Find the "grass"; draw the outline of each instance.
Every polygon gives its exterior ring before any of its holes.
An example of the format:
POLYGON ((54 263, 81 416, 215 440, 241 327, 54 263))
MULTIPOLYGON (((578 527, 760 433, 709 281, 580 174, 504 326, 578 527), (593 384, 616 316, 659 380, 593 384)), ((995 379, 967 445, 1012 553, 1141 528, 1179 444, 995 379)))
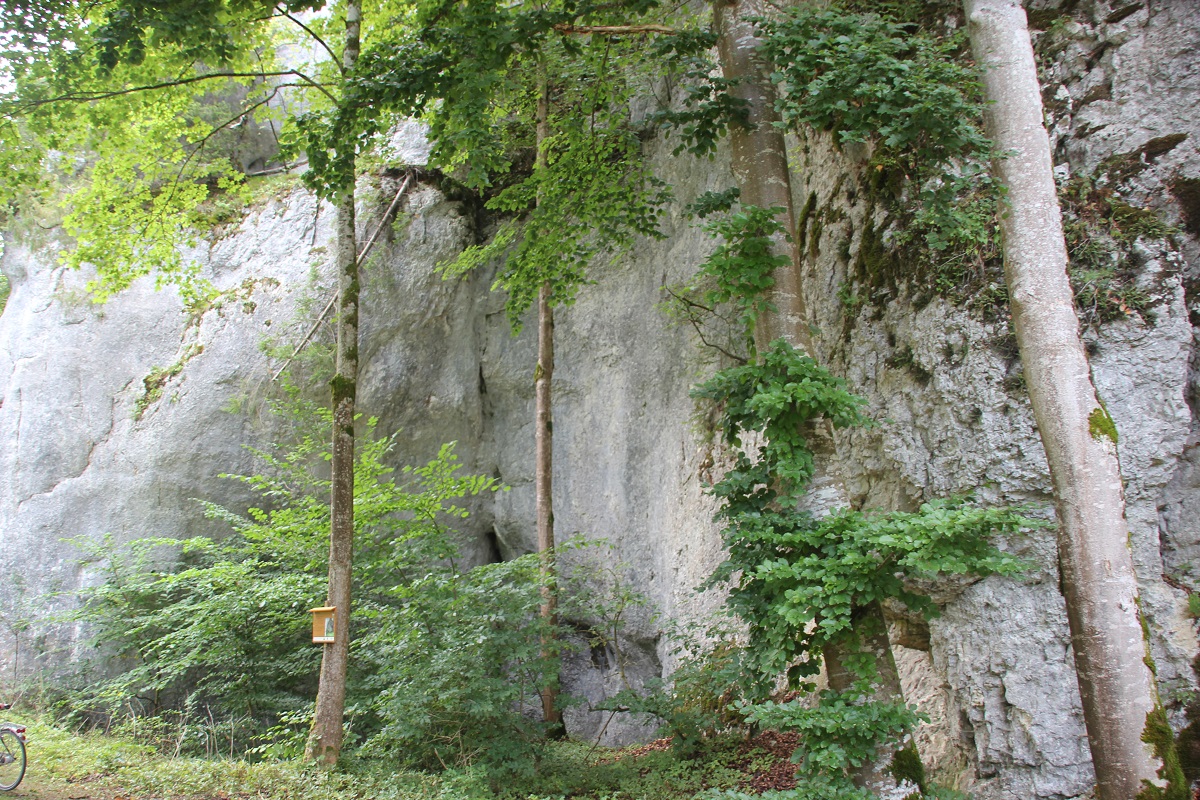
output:
POLYGON ((460 776, 434 776, 410 772, 385 775, 377 769, 327 772, 296 761, 264 761, 253 763, 239 759, 176 757, 159 754, 152 748, 98 732, 83 734, 69 732, 44 721, 28 724, 28 766, 26 779, 10 797, 43 800, 233 800, 243 798, 261 800, 347 800, 372 797, 387 800, 464 800, 469 796, 458 792, 460 776))
POLYGON ((117 735, 71 732, 41 719, 28 723, 29 763, 26 779, 10 797, 37 800, 318 800, 555 800, 568 797, 583 800, 689 800, 714 790, 766 788, 792 769, 785 759, 790 749, 769 738, 750 743, 735 735, 705 742, 697 758, 684 760, 674 756, 667 741, 623 749, 594 748, 582 742, 549 742, 540 760, 537 775, 492 782, 480 771, 431 773, 399 769, 380 760, 346 758, 344 768, 327 772, 297 761, 249 761, 238 759, 170 756, 117 735))

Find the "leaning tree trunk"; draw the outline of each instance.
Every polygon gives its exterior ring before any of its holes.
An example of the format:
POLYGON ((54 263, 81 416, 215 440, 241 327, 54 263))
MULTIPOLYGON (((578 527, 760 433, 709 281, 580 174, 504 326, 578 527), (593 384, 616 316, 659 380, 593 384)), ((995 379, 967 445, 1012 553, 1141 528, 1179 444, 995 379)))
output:
MULTIPOLYGON (((552 499, 553 437, 551 385, 554 367, 554 317, 549 284, 540 287, 538 299, 538 358, 535 370, 535 490, 537 541, 539 553, 542 603, 540 613, 548 628, 552 629, 556 622, 556 582, 554 520, 552 499)), ((536 166, 540 171, 546 168, 545 142, 549 137, 549 101, 547 81, 543 65, 539 59, 536 134, 536 166)), ((549 680, 542 690, 543 721, 550 727, 550 735, 557 739, 564 734, 562 717, 557 705, 557 680, 549 680)), ((547 663, 554 657, 556 649, 547 637, 542 643, 542 656, 547 663)))
MULTIPOLYGON (((331 381, 333 410, 332 453, 331 526, 327 605, 335 607, 335 641, 324 646, 314 719, 306 748, 306 757, 329 766, 336 764, 343 744, 343 723, 349 648, 354 512, 355 406, 358 371, 359 264, 356 249, 354 175, 352 171, 336 200, 336 270, 338 277, 338 306, 335 378, 331 381)), ((360 45, 361 0, 349 0, 346 9, 346 30, 343 66, 346 74, 352 69, 358 57, 360 45)))
POLYGON ((1034 57, 1024 12, 1017 0, 964 0, 974 58, 984 69, 984 83, 990 106, 985 122, 998 154, 993 168, 1007 192, 1001 226, 1005 272, 1014 327, 1033 410, 1045 450, 1056 500, 1059 529, 1059 557, 1080 690, 1097 783, 1097 800, 1132 800, 1142 779, 1152 779, 1156 772, 1150 750, 1139 740, 1148 714, 1156 704, 1156 688, 1146 657, 1117 453, 1115 427, 1094 388, 1081 340, 1066 268, 1067 258, 1034 57))
MULTIPOLYGON (((732 168, 743 204, 780 209, 778 218, 784 227, 773 245, 776 252, 788 256, 789 266, 775 271, 771 299, 777 311, 761 316, 755 326, 755 345, 761 351, 777 338, 785 338, 801 351, 813 352, 800 277, 800 255, 795 242, 795 223, 785 139, 778 127, 774 88, 767 79, 758 54, 760 39, 750 18, 765 16, 766 6, 758 0, 733 0, 715 3, 714 22, 718 36, 718 54, 725 78, 737 81, 731 93, 745 101, 748 113, 747 127, 731 126, 730 137, 732 168)), ((877 656, 870 700, 890 703, 902 699, 901 685, 889 642, 882 607, 876 602, 856 611, 855 631, 863 649, 877 656)), ((904 797, 916 788, 906 782, 898 786, 888 769, 893 755, 890 749, 881 749, 879 757, 853 772, 854 783, 884 798, 904 797)), ((850 653, 844 645, 827 645, 823 654, 832 687, 838 690, 848 690, 853 680, 845 666, 850 653)))

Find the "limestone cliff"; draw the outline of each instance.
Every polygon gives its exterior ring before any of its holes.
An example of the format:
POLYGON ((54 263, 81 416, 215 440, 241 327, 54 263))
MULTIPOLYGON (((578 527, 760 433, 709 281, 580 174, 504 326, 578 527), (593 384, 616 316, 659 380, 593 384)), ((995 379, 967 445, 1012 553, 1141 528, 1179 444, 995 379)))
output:
MULTIPOLYGON (((217 475, 256 469, 246 445, 263 446, 278 430, 263 408, 274 367, 260 343, 295 346, 333 291, 327 262, 332 214, 296 188, 256 205, 194 253, 223 296, 209 308, 188 314, 176 296, 140 284, 104 306, 92 306, 81 289, 87 278, 56 266, 56 241, 27 222, 8 236, 2 265, 13 289, 0 321, 0 525, 9 591, 0 600, 5 675, 51 669, 73 654, 78 631, 44 626, 48 593, 98 579, 69 541, 208 531, 195 497, 247 504, 240 486, 217 475)), ((1163 699, 1174 714, 1196 682, 1188 664, 1198 648, 1182 588, 1200 589, 1192 560, 1200 551, 1200 435, 1195 404, 1200 258, 1200 11, 1188 0, 1033 2, 1048 114, 1060 177, 1110 181, 1132 207, 1150 207, 1178 233, 1115 245, 1113 254, 1147 300, 1141 309, 1097 319, 1085 329, 1095 380, 1117 425, 1133 546, 1163 699)), ((858 505, 909 509, 924 499, 971 490, 987 501, 1027 503, 1049 515, 1049 479, 1000 302, 947 297, 919 274, 879 277, 868 258, 887 219, 865 188, 864 163, 817 133, 791 141, 797 208, 809 207, 801 232, 818 356, 868 399, 879 427, 839 434, 835 467, 858 505)), ((632 620, 625 649, 638 679, 671 671, 670 649, 653 618, 702 618, 720 599, 691 592, 722 558, 704 487, 720 457, 696 429, 688 387, 711 366, 689 329, 673 325, 656 309, 665 286, 685 280, 712 246, 681 210, 699 192, 732 186, 726 162, 670 157, 671 143, 648 143, 660 175, 675 186, 677 203, 664 218, 665 240, 642 242, 559 315, 556 384, 556 518, 561 533, 608 539, 651 606, 632 620)), ((533 549, 532 332, 512 337, 487 273, 445 282, 432 267, 488 233, 489 220, 427 179, 410 197, 369 263, 364 293, 361 406, 387 432, 399 430, 396 463, 427 461, 443 441, 456 440, 469 469, 496 475, 514 489, 480 504, 468 524, 472 559, 507 557, 533 549)), ((982 798, 1074 798, 1088 795, 1091 770, 1050 531, 1020 545, 1036 566, 1024 577, 936 587, 945 612, 927 626, 899 615, 893 620, 907 692, 937 720, 922 733, 924 751, 941 777, 982 798)), ((570 664, 571 688, 594 699, 616 683, 606 655, 583 652, 570 664)), ((397 186, 386 173, 364 179, 363 226, 373 227, 397 186)), ((595 736, 603 718, 580 711, 568 720, 574 732, 595 736)), ((612 741, 637 734, 628 727, 607 731, 612 741)), ((411 140, 401 160, 421 159, 411 140)))

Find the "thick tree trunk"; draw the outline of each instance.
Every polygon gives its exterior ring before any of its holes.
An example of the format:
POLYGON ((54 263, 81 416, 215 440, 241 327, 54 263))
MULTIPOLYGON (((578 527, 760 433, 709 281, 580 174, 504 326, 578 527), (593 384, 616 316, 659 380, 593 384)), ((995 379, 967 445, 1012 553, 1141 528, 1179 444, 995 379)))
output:
MULTIPOLYGON (((876 670, 870 689, 870 699, 882 702, 894 702, 903 699, 903 692, 888 635, 887 626, 882 607, 877 601, 857 610, 855 617, 854 628, 860 649, 874 657, 876 670)), ((906 782, 899 785, 889 770, 895 752, 889 747, 880 747, 877 752, 877 757, 854 770, 851 776, 855 784, 870 791, 883 799, 908 797, 918 787, 906 782)), ((830 688, 839 692, 849 691, 860 678, 845 661, 851 654, 845 646, 832 645, 824 648, 823 655, 830 688)))
POLYGON ((1140 737, 1156 697, 1153 675, 1147 665, 1117 454, 1115 429, 1095 390, 1081 340, 1066 268, 1067 258, 1034 58, 1025 13, 1017 0, 964 0, 975 59, 983 68, 989 106, 987 130, 1002 158, 995 159, 995 171, 1007 191, 1006 208, 1001 217, 1005 271, 1014 326, 1034 414, 1045 449, 1056 500, 1059 524, 1059 556, 1080 689, 1100 800, 1131 800, 1139 790, 1140 780, 1155 777, 1154 759, 1140 737))
MULTIPOLYGON (((535 371, 535 500, 538 551, 540 555, 541 591, 542 596, 541 615, 546 623, 553 625, 556 621, 556 575, 554 549, 555 545, 552 482, 553 456, 553 434, 551 385, 554 367, 554 318, 549 285, 544 285, 539 289, 538 308, 538 359, 535 371)), ((538 93, 536 136, 536 165, 540 170, 546 167, 544 144, 549 137, 549 96, 544 66, 538 65, 538 93)), ((564 734, 561 713, 557 707, 557 685, 552 680, 542 689, 543 721, 550 726, 550 735, 557 738, 564 734)), ((553 642, 543 641, 543 657, 550 659, 554 651, 553 642)))
MULTIPOLYGON (((354 526, 354 475, 355 441, 354 424, 358 361, 359 267, 355 229, 355 202, 354 179, 352 174, 336 201, 336 269, 338 277, 339 311, 337 325, 336 375, 331 382, 333 411, 332 452, 331 527, 327 604, 335 607, 335 641, 324 646, 314 720, 306 748, 306 757, 328 766, 336 764, 342 747, 345 694, 349 658, 352 558, 354 526)), ((348 73, 359 54, 361 7, 360 0, 347 3, 346 32, 343 66, 348 73)))
POLYGON ((775 250, 790 257, 791 268, 776 270, 772 295, 777 312, 759 319, 755 332, 756 347, 762 351, 771 341, 783 337, 805 352, 811 352, 811 337, 805 317, 805 307, 799 283, 799 254, 793 241, 786 238, 796 232, 785 141, 782 133, 774 124, 780 120, 775 108, 775 89, 766 79, 757 53, 760 41, 753 25, 747 18, 766 15, 766 6, 758 0, 735 0, 731 2, 717 2, 714 7, 714 23, 718 36, 718 55, 725 78, 741 80, 730 92, 747 103, 749 128, 733 125, 730 132, 731 164, 743 204, 766 208, 779 208, 778 218, 785 231, 776 235, 775 250))
MULTIPOLYGON (((736 0, 715 3, 714 23, 718 36, 718 54, 725 78, 739 80, 732 92, 747 102, 749 128, 732 127, 730 133, 733 172, 739 188, 741 203, 780 210, 778 218, 792 240, 790 244, 781 233, 775 244, 776 252, 789 256, 790 266, 775 271, 772 300, 777 310, 757 320, 754 340, 760 351, 777 338, 784 338, 800 350, 813 352, 800 279, 800 256, 795 244, 795 223, 785 139, 776 124, 775 95, 758 55, 760 40, 750 18, 767 14, 766 5, 759 0, 736 0)), ((855 627, 864 648, 877 654, 872 700, 892 702, 902 699, 901 686, 889 643, 881 606, 876 604, 861 610, 861 618, 869 624, 855 627)), ((863 766, 852 777, 857 785, 870 789, 884 799, 904 797, 915 788, 909 784, 898 786, 888 770, 893 753, 881 751, 878 759, 863 766)), ((832 686, 835 673, 845 679, 836 689, 846 689, 853 683, 844 667, 849 652, 839 645, 831 645, 823 652, 832 686)))

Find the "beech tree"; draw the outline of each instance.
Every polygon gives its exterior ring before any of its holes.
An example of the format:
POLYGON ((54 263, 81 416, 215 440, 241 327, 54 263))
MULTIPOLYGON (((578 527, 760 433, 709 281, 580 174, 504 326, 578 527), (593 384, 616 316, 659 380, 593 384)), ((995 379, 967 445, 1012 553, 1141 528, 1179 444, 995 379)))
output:
POLYGON ((964 0, 975 60, 981 65, 990 106, 985 122, 998 154, 993 169, 1007 192, 1000 220, 1005 276, 1015 331, 1032 406, 1047 457, 1059 522, 1059 558, 1075 661, 1100 800, 1130 800, 1155 773, 1152 753, 1140 738, 1157 698, 1154 677, 1146 662, 1147 645, 1141 624, 1118 459, 1116 428, 1092 382, 1066 270, 1067 256, 1034 57, 1024 11, 1017 0, 964 0))
MULTIPOLYGON (((537 355, 533 373, 535 428, 534 482, 537 550, 541 554, 542 616, 552 622, 557 611, 553 495, 553 399, 555 308, 572 305, 594 259, 623 251, 639 236, 656 236, 658 209, 668 195, 641 161, 641 142, 628 116, 628 101, 637 87, 630 77, 649 68, 648 49, 627 39, 669 30, 654 24, 627 24, 654 4, 627 4, 623 7, 567 3, 548 6, 478 4, 417 6, 413 25, 404 38, 365 54, 370 72, 362 74, 358 98, 342 107, 344 117, 368 117, 386 108, 430 121, 434 164, 478 192, 494 193, 487 206, 507 217, 489 243, 470 248, 445 270, 450 277, 493 261, 499 264, 494 287, 508 293, 506 312, 514 331, 520 331, 525 313, 536 307, 537 355), (520 160, 532 151, 532 168, 523 167, 520 160)), ((543 718, 551 734, 563 733, 555 680, 552 675, 541 689, 543 718)), ((558 644, 546 641, 547 656, 558 644)))
MULTIPOLYGON (((774 311, 759 316, 754 333, 757 350, 765 352, 770 342, 782 337, 802 352, 811 354, 813 350, 800 275, 800 258, 794 238, 795 224, 787 150, 776 109, 776 95, 760 53, 761 41, 756 20, 765 17, 768 8, 758 0, 733 0, 714 4, 714 21, 720 63, 725 79, 732 82, 729 92, 743 103, 745 118, 743 124, 731 124, 728 130, 733 170, 742 204, 775 210, 780 230, 773 235, 775 251, 784 265, 774 271, 771 295, 774 311)), ((874 673, 869 700, 883 702, 902 700, 902 690, 881 605, 873 601, 855 612, 855 628, 862 650, 874 656, 874 673)), ((898 783, 889 770, 894 753, 882 747, 878 757, 863 764, 853 775, 856 784, 884 798, 903 797, 913 790, 912 784, 898 783)), ((847 662, 854 657, 841 642, 826 646, 823 653, 830 686, 837 691, 848 691, 858 678, 847 662)))
MULTIPOLYGON (((180 257, 179 250, 205 222, 201 209, 214 183, 219 190, 237 190, 243 179, 232 164, 222 162, 206 172, 203 149, 215 135, 247 120, 285 88, 313 89, 316 108, 333 103, 354 68, 360 51, 362 0, 348 0, 336 12, 344 21, 343 51, 337 58, 319 34, 293 14, 318 7, 321 2, 216 2, 197 9, 192 3, 147 4, 123 0, 105 8, 30 2, 15 11, 32 15, 35 24, 23 23, 13 14, 5 18, 10 55, 17 56, 15 94, 5 105, 4 131, 33 158, 66 145, 99 159, 74 197, 76 208, 66 220, 78 243, 67 258, 75 265, 93 264, 101 275, 92 285, 101 299, 147 273, 179 287, 186 302, 202 305, 212 291, 180 257), (327 74, 314 77, 294 68, 268 69, 271 20, 288 21, 327 52, 331 61, 317 68, 327 74), (232 83, 242 82, 249 97, 227 121, 204 125, 205 93, 232 83), (84 117, 83 136, 68 134, 68 123, 84 117), (146 107, 114 106, 111 101, 133 97, 146 107)), ((327 605, 335 606, 335 641, 324 646, 314 720, 305 755, 330 766, 337 761, 342 746, 344 706, 350 639, 351 573, 354 527, 354 428, 357 375, 360 265, 355 226, 356 136, 345 135, 324 150, 310 152, 312 183, 335 205, 335 272, 337 276, 336 365, 331 384, 333 405, 331 523, 327 605)))
MULTIPOLYGON (((355 142, 343 142, 336 155, 346 164, 346 171, 334 197, 336 241, 334 265, 338 281, 335 374, 331 382, 333 409, 331 519, 327 604, 334 607, 335 641, 324 645, 313 723, 306 747, 306 757, 332 766, 339 758, 343 742, 343 720, 349 657, 354 525, 355 414, 358 376, 360 271, 355 222, 355 142)), ((343 75, 351 73, 359 57, 362 9, 361 0, 348 0, 345 6, 345 32, 341 63, 343 75)))

